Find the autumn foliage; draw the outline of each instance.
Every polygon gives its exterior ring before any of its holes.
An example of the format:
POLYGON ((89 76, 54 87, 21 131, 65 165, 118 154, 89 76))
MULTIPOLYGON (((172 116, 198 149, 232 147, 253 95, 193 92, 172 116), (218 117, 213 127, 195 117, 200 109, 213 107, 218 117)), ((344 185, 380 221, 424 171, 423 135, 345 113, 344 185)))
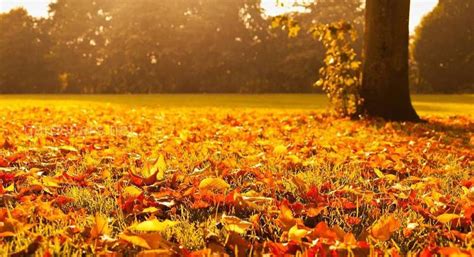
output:
POLYGON ((0 157, 0 254, 15 256, 206 256, 210 254, 237 256, 281 256, 301 254, 308 256, 371 256, 418 254, 422 256, 472 256, 474 199, 473 158, 473 119, 468 117, 445 118, 427 117, 428 124, 396 123, 335 119, 316 112, 254 109, 180 109, 130 108, 117 105, 53 105, 46 107, 6 107, 1 110, 0 157))

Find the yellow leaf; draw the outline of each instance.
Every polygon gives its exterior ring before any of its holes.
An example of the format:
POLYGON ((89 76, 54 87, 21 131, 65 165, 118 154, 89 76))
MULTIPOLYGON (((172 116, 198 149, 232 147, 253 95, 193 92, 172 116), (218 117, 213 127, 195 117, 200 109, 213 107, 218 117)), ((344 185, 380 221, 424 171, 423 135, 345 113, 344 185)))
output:
POLYGON ((97 238, 102 235, 105 235, 109 234, 110 230, 109 226, 108 225, 108 221, 106 216, 100 214, 96 214, 95 219, 95 223, 91 230, 91 234, 92 238, 97 238))
POLYGON ((15 186, 13 182, 11 185, 4 189, 6 192, 14 192, 15 190, 15 186))
POLYGON ((385 174, 385 179, 389 181, 397 181, 398 178, 396 178, 398 177, 392 174, 387 174, 386 176, 385 174))
MULTIPOLYGON (((158 231, 154 233, 145 233, 137 234, 123 233, 118 236, 118 238, 125 241, 137 246, 144 248, 148 250, 158 250, 154 253, 158 253, 160 251, 164 254, 166 250, 164 249, 172 249, 173 245, 164 239, 158 231)), ((166 255, 156 255, 159 256, 168 256, 166 255)))
POLYGON ((450 222, 454 219, 457 219, 461 217, 460 215, 454 214, 444 213, 446 214, 443 214, 439 215, 436 219, 440 222, 444 224, 446 224, 450 222))
POLYGON ((301 241, 301 239, 305 237, 308 233, 308 231, 304 229, 298 229, 297 225, 293 225, 295 226, 291 227, 288 233, 289 240, 297 241, 301 241))
POLYGON ((158 159, 153 168, 153 171, 158 171, 157 176, 157 180, 163 180, 165 176, 165 173, 167 169, 166 161, 165 163, 164 157, 161 153, 158 159))
POLYGON ((134 186, 127 186, 123 191, 123 197, 128 198, 135 198, 141 195, 142 194, 142 190, 134 186))
POLYGON ((71 146, 60 146, 58 149, 65 152, 78 152, 78 151, 75 147, 71 146))
POLYGON ((152 219, 152 220, 145 221, 138 224, 132 225, 130 228, 137 231, 146 232, 162 232, 166 230, 168 228, 176 225, 179 222, 168 220, 162 221, 162 222, 156 219, 152 219))
POLYGON ((292 163, 297 164, 301 163, 301 159, 297 156, 295 155, 291 155, 287 157, 292 163))
POLYGON ((375 168, 374 171, 377 176, 377 177, 382 178, 386 177, 385 176, 382 171, 381 171, 377 168, 375 168))
POLYGON ((145 239, 142 238, 138 236, 122 234, 118 236, 120 237, 119 238, 132 244, 146 249, 151 249, 151 248, 145 239))
POLYGON ((220 178, 207 178, 203 180, 202 180, 199 185, 199 189, 204 190, 212 190, 210 189, 219 190, 224 190, 230 187, 230 186, 227 182, 220 178))
POLYGON ((400 221, 396 219, 393 215, 390 215, 379 220, 372 228, 371 233, 373 237, 380 240, 385 241, 389 240, 391 236, 395 231, 399 229, 401 225, 400 221))
POLYGON ((143 208, 142 213, 155 213, 159 211, 159 209, 155 207, 149 207, 144 209, 143 208))
POLYGON ((141 173, 146 178, 152 177, 156 177, 157 180, 163 180, 165 176, 165 171, 167 170, 167 166, 163 156, 164 155, 160 154, 153 166, 143 169, 141 173))
POLYGON ((282 145, 279 145, 275 147, 273 151, 274 154, 277 155, 282 155, 287 153, 287 149, 286 146, 282 145))
POLYGON ((47 187, 51 187, 58 188, 60 187, 59 183, 61 182, 57 179, 52 177, 43 177, 42 180, 42 185, 47 187))

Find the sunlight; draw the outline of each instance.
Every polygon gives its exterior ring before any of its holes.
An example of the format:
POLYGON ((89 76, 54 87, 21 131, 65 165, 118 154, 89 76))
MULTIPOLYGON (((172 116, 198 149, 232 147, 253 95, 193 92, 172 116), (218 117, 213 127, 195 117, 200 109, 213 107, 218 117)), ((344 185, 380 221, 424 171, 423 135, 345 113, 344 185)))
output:
POLYGON ((262 0, 261 5, 267 15, 271 16, 275 16, 280 15, 285 13, 296 12, 305 12, 306 10, 305 5, 312 1, 306 0, 262 0))
POLYGON ((22 7, 28 10, 28 11, 32 16, 39 17, 47 17, 48 13, 48 5, 53 1, 47 0, 0 0, 0 12, 6 12, 14 8, 22 7))
MULTIPOLYGON (((261 5, 265 12, 269 16, 275 16, 291 12, 303 12, 307 10, 304 8, 305 3, 312 2, 311 0, 262 0, 261 5)), ((27 9, 29 13, 36 17, 47 17, 48 13, 48 5, 52 0, 0 0, 0 12, 6 12, 12 9, 12 8, 23 7, 27 9)), ((415 28, 420 22, 423 16, 434 8, 438 1, 436 0, 415 0, 411 2, 412 8, 410 22, 410 31, 413 32, 415 28)))

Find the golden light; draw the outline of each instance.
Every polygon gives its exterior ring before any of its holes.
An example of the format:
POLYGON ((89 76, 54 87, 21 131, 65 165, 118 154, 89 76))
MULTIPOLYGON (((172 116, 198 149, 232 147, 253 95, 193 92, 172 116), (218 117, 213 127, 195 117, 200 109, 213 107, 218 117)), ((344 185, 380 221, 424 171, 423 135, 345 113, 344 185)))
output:
POLYGON ((280 15, 285 13, 296 12, 304 12, 306 11, 305 4, 306 4, 312 1, 306 0, 262 0, 261 5, 267 15, 271 16, 275 16, 280 15))

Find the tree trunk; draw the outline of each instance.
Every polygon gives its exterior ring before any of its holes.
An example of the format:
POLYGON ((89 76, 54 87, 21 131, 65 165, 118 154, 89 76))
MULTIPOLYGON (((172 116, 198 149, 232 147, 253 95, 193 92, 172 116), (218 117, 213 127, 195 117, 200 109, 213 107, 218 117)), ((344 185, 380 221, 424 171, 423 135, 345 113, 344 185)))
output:
POLYGON ((365 36, 363 78, 361 95, 364 100, 362 111, 369 116, 380 117, 388 120, 407 121, 418 121, 419 117, 412 106, 409 91, 408 45, 409 43, 409 22, 410 0, 366 0, 366 13, 365 36))

